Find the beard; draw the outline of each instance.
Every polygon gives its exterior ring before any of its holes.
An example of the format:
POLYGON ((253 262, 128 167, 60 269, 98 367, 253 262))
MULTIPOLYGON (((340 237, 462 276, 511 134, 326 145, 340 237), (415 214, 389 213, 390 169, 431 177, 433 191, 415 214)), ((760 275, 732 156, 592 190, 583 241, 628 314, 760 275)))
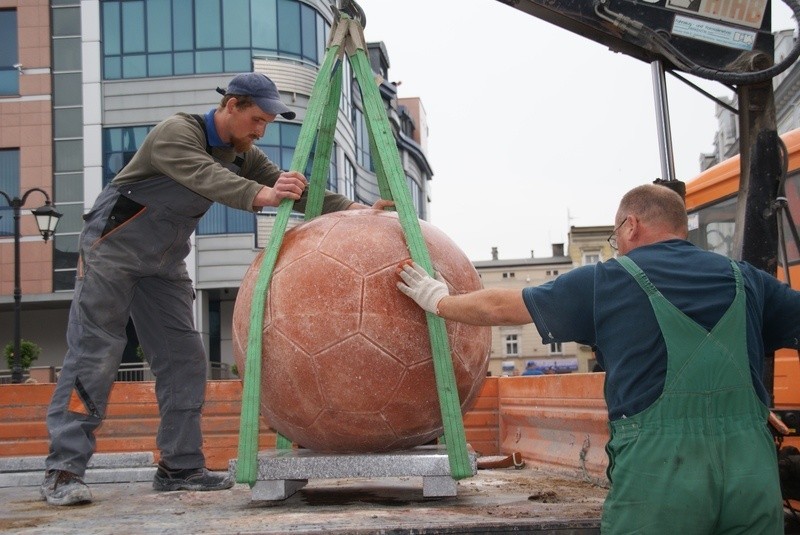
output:
POLYGON ((248 151, 252 148, 255 138, 250 136, 246 137, 232 137, 231 144, 237 153, 244 153, 248 151))

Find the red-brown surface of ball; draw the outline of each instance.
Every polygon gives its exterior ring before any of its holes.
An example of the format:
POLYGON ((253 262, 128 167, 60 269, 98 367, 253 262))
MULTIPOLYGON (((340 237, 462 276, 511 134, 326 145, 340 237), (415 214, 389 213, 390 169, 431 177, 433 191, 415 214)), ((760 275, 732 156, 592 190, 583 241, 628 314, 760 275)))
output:
MULTIPOLYGON (((371 210, 352 210, 323 215, 286 232, 267 295, 263 326, 261 413, 272 427, 299 445, 320 452, 373 453, 412 448, 442 435, 442 424, 425 312, 396 288, 398 264, 411 258, 396 213, 371 210)), ((447 321, 446 326, 462 413, 473 405, 487 372, 492 329, 447 321)), ((448 283, 451 294, 471 291, 483 287, 471 262, 454 242, 433 225, 419 221, 434 267, 448 283)), ((233 328, 234 355, 238 368, 244 371, 253 292, 264 252, 254 260, 242 283, 234 309, 233 328)))

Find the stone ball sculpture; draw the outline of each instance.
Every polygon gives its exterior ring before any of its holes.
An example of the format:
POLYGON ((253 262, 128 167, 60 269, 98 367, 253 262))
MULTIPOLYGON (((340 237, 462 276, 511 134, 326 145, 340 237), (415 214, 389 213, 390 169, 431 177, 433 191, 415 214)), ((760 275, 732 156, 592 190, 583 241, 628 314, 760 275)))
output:
MULTIPOLYGON (((286 232, 269 287, 264 313, 261 388, 261 413, 269 425, 296 444, 318 452, 341 453, 375 453, 412 448, 442 435, 443 429, 425 312, 396 288, 396 267, 410 257, 397 214, 372 210, 352 210, 319 216, 286 232)), ((448 322, 446 326, 462 413, 471 409, 486 375, 491 344, 491 328, 448 322)), ((434 225, 419 221, 435 269, 443 276, 453 294, 482 288, 478 273, 460 248, 434 225)), ((234 308, 233 329, 234 356, 239 370, 245 370, 252 296, 263 254, 263 250, 244 276, 234 308)))

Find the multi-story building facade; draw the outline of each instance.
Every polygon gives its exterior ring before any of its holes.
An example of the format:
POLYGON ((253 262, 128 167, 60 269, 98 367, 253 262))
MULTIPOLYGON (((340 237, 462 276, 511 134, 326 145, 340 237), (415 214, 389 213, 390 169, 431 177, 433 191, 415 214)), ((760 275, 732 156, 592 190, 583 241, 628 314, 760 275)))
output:
MULTIPOLYGON (((800 63, 796 63, 774 78, 773 83, 777 131, 782 134, 800 127, 800 63)), ((727 107, 717 104, 716 113, 718 124, 718 129, 715 135, 713 152, 700 155, 700 171, 705 170, 739 153, 739 127, 737 115, 727 107)), ((793 48, 797 38, 794 30, 784 30, 775 33, 775 63, 783 60, 793 48)), ((720 97, 722 101, 730 107, 735 109, 738 104, 737 98, 734 96, 730 98, 720 97)))
MULTIPOLYGON (((53 324, 54 314, 49 311, 53 308, 65 309, 69 302, 67 297, 53 295, 53 265, 54 253, 52 242, 44 243, 28 210, 44 204, 44 197, 32 188, 44 190, 51 199, 55 198, 54 180, 55 160, 53 137, 54 128, 60 131, 66 125, 61 121, 54 125, 52 90, 51 22, 49 2, 45 0, 17 1, 1 0, 0 5, 0 190, 13 199, 24 197, 25 193, 32 191, 26 200, 20 220, 20 277, 25 310, 35 310, 36 318, 22 314, 22 335, 28 337, 36 329, 46 329, 53 324)), ((12 341, 13 316, 12 307, 14 288, 14 224, 13 211, 4 197, 0 196, 0 349, 12 341)), ((67 59, 60 49, 57 58, 60 64, 67 59)))
MULTIPOLYGON (((500 259, 498 248, 492 248, 492 260, 473 262, 485 288, 497 288, 516 289, 543 284, 578 266, 598 263, 613 257, 615 253, 606 240, 613 230, 613 225, 608 226, 580 227, 570 227, 568 251, 564 250, 564 244, 553 244, 551 257, 533 257, 513 259, 500 259)), ((595 360, 590 347, 575 343, 557 343, 545 344, 533 323, 521 326, 492 326, 492 347, 490 356, 489 373, 493 375, 520 375, 530 363, 544 373, 592 372, 595 360)))
MULTIPOLYGON (((0 0, 0 189, 14 195, 34 186, 48 191, 62 215, 53 243, 43 244, 31 217, 24 212, 20 260, 22 265, 22 335, 44 348, 37 365, 59 365, 64 355, 68 309, 73 295, 82 218, 102 189, 128 161, 153 126, 175 112, 204 113, 220 102, 216 87, 225 87, 233 74, 252 70, 265 73, 275 81, 285 102, 298 114, 295 120, 276 120, 257 144, 278 166, 289 168, 319 66, 323 59, 334 15, 327 1, 309 0, 0 0)), ((271 230, 270 213, 256 215, 215 204, 200 222, 187 263, 197 291, 196 323, 203 336, 211 363, 231 363, 231 314, 240 281, 271 230)), ((344 83, 327 188, 370 205, 379 197, 360 90, 347 61, 343 63, 344 83)), ((428 218, 430 169, 426 156, 427 124, 420 99, 397 99, 397 87, 388 81, 389 58, 383 43, 373 43, 368 52, 396 139, 411 195, 420 218, 428 218)), ((0 344, 12 340, 13 248, 9 213, 0 203, 0 344)), ((125 360, 135 360, 135 331, 129 330, 130 343, 125 360)))

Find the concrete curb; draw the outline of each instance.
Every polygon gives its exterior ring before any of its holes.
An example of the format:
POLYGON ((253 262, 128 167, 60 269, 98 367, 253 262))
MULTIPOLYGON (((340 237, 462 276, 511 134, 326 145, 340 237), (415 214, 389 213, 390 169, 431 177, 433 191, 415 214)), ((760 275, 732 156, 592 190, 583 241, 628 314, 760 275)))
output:
MULTIPOLYGON (((94 455, 88 464, 84 479, 87 484, 100 483, 127 483, 152 481, 155 474, 156 468, 152 452, 136 452, 132 453, 107 453, 94 455)), ((43 482, 45 467, 45 456, 25 456, 19 457, 0 458, 0 488, 11 487, 38 486, 43 482)))

